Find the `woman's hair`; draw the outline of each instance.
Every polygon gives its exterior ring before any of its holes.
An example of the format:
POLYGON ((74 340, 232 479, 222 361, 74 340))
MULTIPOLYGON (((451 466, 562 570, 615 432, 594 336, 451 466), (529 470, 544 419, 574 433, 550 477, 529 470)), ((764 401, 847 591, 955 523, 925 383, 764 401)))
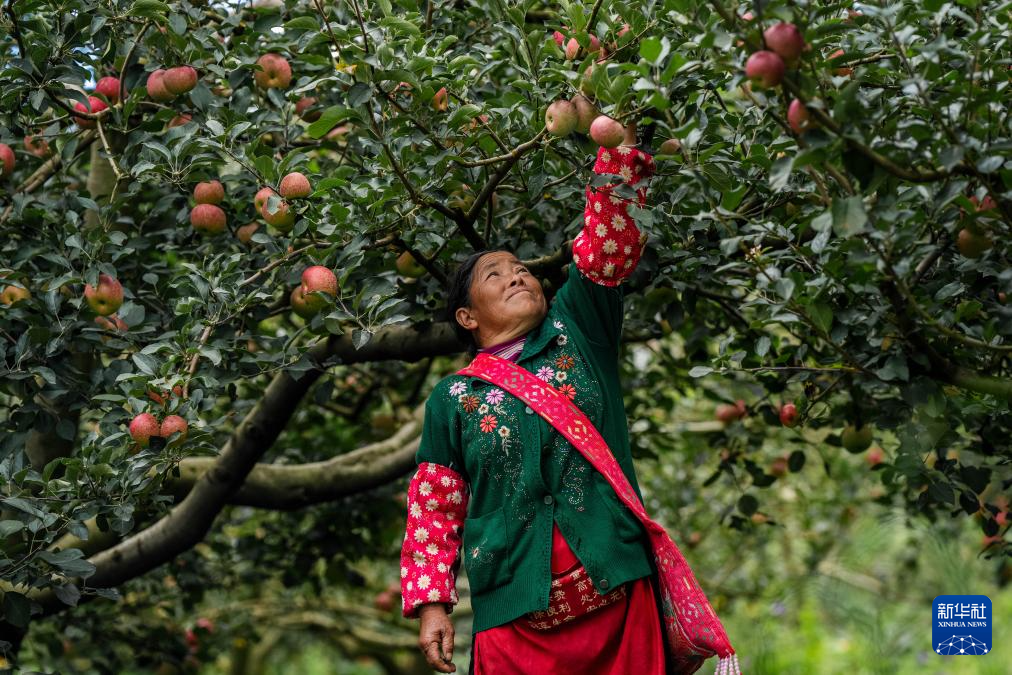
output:
POLYGON ((481 257, 486 254, 503 250, 501 249, 487 249, 472 254, 462 263, 458 266, 453 274, 448 291, 446 311, 446 316, 459 340, 468 347, 468 353, 473 356, 477 354, 478 346, 471 332, 458 323, 455 315, 458 308, 471 306, 470 291, 474 268, 481 257))

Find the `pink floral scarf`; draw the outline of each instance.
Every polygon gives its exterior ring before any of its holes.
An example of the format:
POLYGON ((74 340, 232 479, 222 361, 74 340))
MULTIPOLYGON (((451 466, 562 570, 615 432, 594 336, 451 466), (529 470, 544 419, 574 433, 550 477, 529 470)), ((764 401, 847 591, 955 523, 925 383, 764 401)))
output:
POLYGON ((479 377, 500 387, 522 400, 554 427, 602 474, 628 508, 635 514, 648 533, 658 572, 659 599, 665 626, 669 673, 690 674, 699 669, 707 658, 717 655, 719 660, 715 671, 717 675, 740 675, 738 660, 724 629, 693 574, 687 562, 665 529, 648 516, 642 503, 603 438, 587 417, 570 399, 517 364, 488 353, 480 353, 458 375, 479 377))

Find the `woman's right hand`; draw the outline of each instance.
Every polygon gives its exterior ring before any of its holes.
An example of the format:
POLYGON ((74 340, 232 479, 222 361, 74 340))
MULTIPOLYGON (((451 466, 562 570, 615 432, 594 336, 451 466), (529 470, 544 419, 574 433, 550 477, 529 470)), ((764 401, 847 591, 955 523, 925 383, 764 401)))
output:
POLYGON ((452 661, 454 638, 454 629, 443 603, 424 604, 419 608, 418 613, 421 620, 418 645, 423 652, 428 662, 437 672, 446 673, 455 672, 456 668, 452 661))

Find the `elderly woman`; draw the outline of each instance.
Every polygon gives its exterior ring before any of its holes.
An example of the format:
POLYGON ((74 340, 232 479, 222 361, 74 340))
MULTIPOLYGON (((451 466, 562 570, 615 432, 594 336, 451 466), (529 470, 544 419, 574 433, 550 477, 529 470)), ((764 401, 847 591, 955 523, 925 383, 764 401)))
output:
MULTIPOLYGON (((469 582, 474 615, 471 672, 482 674, 664 674, 665 650, 652 577, 656 571, 642 524, 625 507, 608 484, 567 439, 518 398, 483 379, 455 374, 441 380, 428 398, 415 475, 408 490, 408 518, 401 563, 403 616, 421 619, 419 644, 437 672, 452 672, 453 628, 448 616, 458 599, 455 583, 461 552, 469 582), (552 600, 571 590, 569 600, 553 604, 552 600)), ((462 338, 472 344, 472 352, 487 352, 517 363, 573 401, 597 427, 638 495, 639 489, 631 457, 626 418, 619 380, 618 357, 623 316, 623 281, 636 267, 645 239, 628 213, 627 199, 610 185, 588 189, 583 226, 573 245, 573 266, 549 307, 539 282, 513 253, 501 250, 476 252, 457 269, 447 306, 462 338)), ((635 188, 641 206, 645 200, 644 179, 653 173, 653 158, 634 147, 635 129, 628 128, 624 146, 599 151, 594 171, 618 176, 635 188)))

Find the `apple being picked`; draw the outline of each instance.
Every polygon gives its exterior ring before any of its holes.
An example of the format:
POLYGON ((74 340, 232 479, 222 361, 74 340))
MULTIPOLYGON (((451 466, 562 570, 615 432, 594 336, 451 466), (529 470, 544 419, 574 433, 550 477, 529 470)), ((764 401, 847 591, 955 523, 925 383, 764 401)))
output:
POLYGON ((575 130, 579 121, 578 109, 569 100, 561 99, 555 101, 547 107, 545 118, 545 122, 548 132, 557 137, 563 137, 567 136, 575 130))
POLYGON ((85 299, 90 308, 97 314, 103 316, 108 316, 114 313, 121 307, 124 297, 124 292, 121 283, 115 278, 105 274, 100 274, 97 288, 86 283, 84 294, 85 299))
POLYGON ((308 310, 316 313, 328 304, 326 299, 312 293, 319 292, 336 297, 338 288, 338 282, 335 274, 326 267, 317 265, 307 268, 302 274, 301 290, 308 310))
POLYGON ((590 135, 593 141, 602 147, 609 148, 613 148, 619 146, 625 138, 625 131, 623 125, 616 120, 606 115, 599 115, 592 123, 590 129, 590 135))
POLYGON ((276 53, 268 53, 261 56, 255 64, 261 68, 253 73, 256 85, 264 89, 275 88, 286 88, 291 84, 292 74, 289 62, 282 56, 276 53))

